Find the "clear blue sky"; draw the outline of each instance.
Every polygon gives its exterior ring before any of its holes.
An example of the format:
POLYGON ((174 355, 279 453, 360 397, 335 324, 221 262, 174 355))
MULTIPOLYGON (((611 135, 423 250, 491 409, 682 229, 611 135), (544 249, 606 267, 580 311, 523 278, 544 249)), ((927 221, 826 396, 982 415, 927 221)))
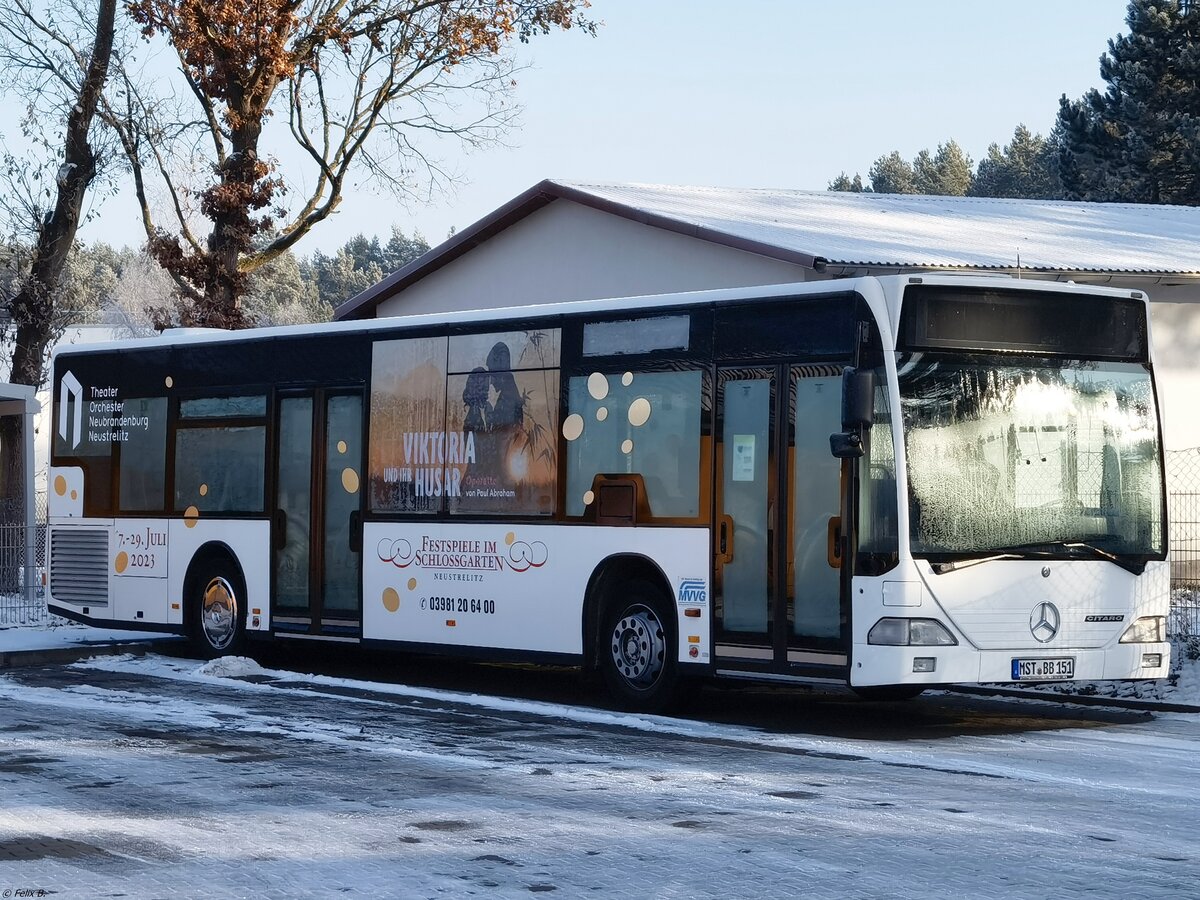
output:
MULTIPOLYGON (((1044 134, 1052 127, 1060 94, 1075 98, 1100 83, 1098 61, 1108 39, 1123 31, 1127 0, 1010 0, 982 3, 959 0, 740 0, 593 0, 593 15, 605 23, 595 40, 574 32, 537 39, 520 51, 531 67, 519 75, 518 98, 524 108, 521 127, 509 134, 508 147, 468 153, 444 144, 441 158, 464 177, 455 193, 423 206, 405 207, 371 189, 351 189, 339 212, 299 244, 298 252, 331 251, 359 232, 387 237, 393 222, 438 244, 452 226, 462 229, 544 178, 821 190, 841 171, 866 173, 875 157, 894 149, 910 159, 920 149, 954 137, 977 162, 991 142, 1006 143, 1018 122, 1044 134)), ((143 241, 130 203, 120 199, 106 203, 82 237, 132 245, 143 241)))

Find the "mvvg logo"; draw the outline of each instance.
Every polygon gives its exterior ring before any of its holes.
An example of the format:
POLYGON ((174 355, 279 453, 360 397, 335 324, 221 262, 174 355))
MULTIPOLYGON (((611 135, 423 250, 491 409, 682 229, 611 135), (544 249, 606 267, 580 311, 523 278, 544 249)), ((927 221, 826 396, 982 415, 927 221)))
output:
POLYGON ((58 432, 64 440, 69 442, 72 449, 78 447, 82 438, 82 427, 83 395, 82 386, 72 372, 68 371, 63 374, 60 384, 59 404, 60 408, 58 432), (73 400, 74 406, 73 429, 69 427, 70 423, 68 411, 68 406, 73 400))
POLYGON ((705 581, 700 579, 685 579, 681 581, 679 591, 679 602, 701 604, 706 603, 707 597, 707 586, 705 581))

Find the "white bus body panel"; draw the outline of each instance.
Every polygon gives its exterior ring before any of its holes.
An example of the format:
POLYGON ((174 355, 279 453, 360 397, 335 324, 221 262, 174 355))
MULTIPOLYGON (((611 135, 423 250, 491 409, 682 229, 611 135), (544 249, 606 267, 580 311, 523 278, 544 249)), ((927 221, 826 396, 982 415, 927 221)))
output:
POLYGON ((590 578, 603 560, 618 554, 643 556, 660 569, 674 592, 680 662, 710 663, 709 530, 701 528, 657 528, 447 524, 367 523, 364 528, 363 639, 570 654, 583 652, 583 603, 590 578), (683 608, 700 609, 700 617, 684 617, 683 608))
POLYGON ((939 684, 1012 681, 1012 659, 1074 658, 1075 680, 1166 678, 1169 666, 1170 643, 1120 644, 1121 634, 1140 616, 1168 616, 1170 567, 1167 561, 1149 562, 1140 577, 1105 561, 1027 560, 996 560, 937 575, 925 561, 911 562, 880 578, 854 578, 854 649, 850 683, 859 686, 911 683, 939 684), (958 640, 958 646, 868 646, 867 635, 874 624, 882 617, 931 618, 942 622, 958 640), (1049 641, 1039 642, 1033 635, 1031 618, 1043 602, 1053 603, 1062 618, 1057 632, 1049 641), (935 672, 913 673, 913 660, 918 657, 937 659, 935 672), (1152 669, 1141 666, 1143 654, 1161 654, 1161 665, 1152 669), (1086 621, 1087 617, 1121 617, 1120 621, 1086 621))
MULTIPOLYGON (((235 520, 201 519, 172 519, 169 530, 172 565, 169 578, 171 596, 183 602, 184 581, 189 565, 199 547, 209 543, 224 544, 232 551, 242 570, 246 591, 242 612, 247 630, 269 630, 271 549, 270 540, 270 522, 263 520, 235 520), (259 623, 257 629, 252 625, 256 617, 259 623), (255 617, 253 609, 259 609, 259 614, 255 617)), ((179 622, 183 622, 182 603, 179 622)))
POLYGON ((252 628, 252 608, 260 609, 258 630, 269 629, 269 523, 264 521, 125 518, 121 519, 76 519, 67 523, 51 521, 48 549, 54 545, 54 533, 60 530, 103 531, 107 536, 107 604, 74 602, 55 594, 54 565, 48 587, 48 603, 80 617, 101 621, 156 624, 183 626, 185 613, 184 580, 195 552, 206 543, 224 543, 237 557, 246 581, 245 610, 248 628, 252 628))

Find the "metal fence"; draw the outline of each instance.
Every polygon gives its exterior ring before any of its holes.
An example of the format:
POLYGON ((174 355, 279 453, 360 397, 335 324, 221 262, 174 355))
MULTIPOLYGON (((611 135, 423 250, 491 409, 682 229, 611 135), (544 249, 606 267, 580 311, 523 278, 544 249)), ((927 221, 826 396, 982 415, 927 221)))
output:
POLYGON ((41 574, 45 571, 46 547, 47 498, 43 492, 36 496, 35 569, 26 574, 24 557, 25 537, 24 515, 19 500, 0 500, 0 627, 40 624, 48 619, 41 574), (28 600, 23 589, 26 577, 33 578, 36 589, 32 598, 28 600))
POLYGON ((1167 462, 1169 541, 1172 560, 1172 587, 1177 590, 1200 588, 1200 447, 1187 450, 1171 451, 1166 454, 1167 462))

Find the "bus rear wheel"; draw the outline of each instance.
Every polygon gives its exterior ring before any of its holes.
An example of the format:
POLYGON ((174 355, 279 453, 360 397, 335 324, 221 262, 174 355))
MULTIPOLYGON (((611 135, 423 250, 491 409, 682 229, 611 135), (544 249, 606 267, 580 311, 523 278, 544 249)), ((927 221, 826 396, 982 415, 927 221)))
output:
POLYGON ((660 592, 646 582, 634 582, 606 605, 600 624, 598 654, 600 667, 609 690, 623 707, 644 712, 662 712, 674 705, 680 695, 673 624, 667 614, 668 607, 660 592))
POLYGON ((193 595, 190 604, 193 619, 191 631, 192 642, 197 651, 206 658, 234 655, 240 651, 244 640, 245 594, 241 579, 235 568, 228 561, 217 559, 201 565, 193 582, 193 595))

